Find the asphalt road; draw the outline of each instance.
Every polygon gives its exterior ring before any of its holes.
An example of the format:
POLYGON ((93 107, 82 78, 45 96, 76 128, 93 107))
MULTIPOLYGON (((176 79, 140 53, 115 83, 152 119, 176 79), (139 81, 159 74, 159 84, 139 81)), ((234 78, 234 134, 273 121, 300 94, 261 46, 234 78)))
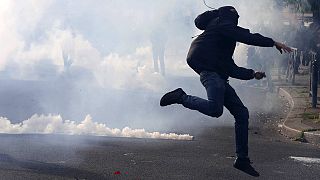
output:
MULTIPOLYGON (((196 137, 194 141, 183 141, 101 137, 79 136, 49 135, 0 135, 0 179, 120 179, 179 179, 183 180, 190 179, 248 179, 255 178, 232 167, 234 159, 234 130, 232 126, 225 124, 220 126, 212 125, 211 120, 205 120, 196 127, 187 130, 196 137)), ((320 158, 319 147, 308 144, 290 141, 277 132, 276 125, 285 115, 286 105, 282 104, 269 114, 258 110, 251 111, 250 140, 250 155, 254 167, 260 174, 259 179, 309 179, 320 179, 320 165, 318 161, 309 162, 297 161, 291 157, 301 157, 320 158)))

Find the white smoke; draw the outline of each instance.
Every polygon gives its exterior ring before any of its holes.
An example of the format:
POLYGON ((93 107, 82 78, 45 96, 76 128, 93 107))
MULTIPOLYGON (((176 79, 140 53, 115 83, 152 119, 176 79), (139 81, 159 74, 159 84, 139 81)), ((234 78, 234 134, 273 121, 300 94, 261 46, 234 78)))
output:
POLYGON ((94 122, 93 121, 90 115, 87 115, 84 120, 79 123, 69 120, 63 120, 60 115, 39 115, 35 114, 30 118, 21 122, 22 123, 12 124, 11 121, 4 117, 0 117, 0 133, 19 134, 56 134, 79 135, 107 136, 114 137, 120 137, 147 138, 162 139, 185 140, 191 140, 194 138, 188 134, 165 133, 155 132, 148 132, 143 129, 133 129, 126 127, 122 129, 112 128, 107 127, 106 124, 94 122))
MULTIPOLYGON (((190 117, 187 113, 176 112, 176 110, 160 109, 158 101, 163 93, 176 87, 176 82, 186 86, 186 92, 189 86, 202 88, 201 84, 194 85, 191 81, 195 74, 188 66, 185 60, 192 36, 198 33, 193 23, 194 17, 208 9, 203 5, 201 0, 163 0, 159 1, 145 0, 130 1, 126 0, 89 1, 83 0, 74 1, 70 0, 61 1, 53 0, 0 0, 0 79, 15 80, 32 80, 36 82, 31 86, 12 80, 12 86, 3 87, 1 92, 0 97, 14 97, 13 101, 1 104, 1 116, 9 117, 10 121, 2 117, 1 123, 5 123, 3 132, 11 133, 35 133, 39 127, 39 133, 62 133, 71 134, 92 133, 99 134, 99 126, 106 135, 113 130, 102 124, 93 124, 92 129, 85 131, 79 129, 82 122, 64 121, 56 116, 33 116, 36 120, 29 119, 19 124, 10 123, 21 119, 25 119, 34 113, 45 114, 52 113, 66 115, 70 119, 79 119, 72 116, 76 115, 82 117, 86 114, 91 114, 94 119, 102 119, 106 117, 119 120, 108 123, 115 127, 123 127, 127 126, 148 129, 168 127, 173 121, 184 120, 182 115, 190 117), (152 48, 150 40, 151 30, 161 26, 168 35, 165 57, 167 78, 153 72, 152 48), (27 110, 31 105, 30 112, 15 113, 17 104, 27 110), (70 64, 66 67, 64 55, 70 60, 70 64), (189 76, 186 81, 181 76, 189 76), (24 118, 15 118, 19 114, 24 118), (121 118, 109 117, 117 115, 121 118), (43 86, 39 81, 46 82, 43 86), (55 87, 49 85, 54 83, 55 87)), ((277 22, 277 14, 270 8, 275 2, 268 0, 214 1, 207 0, 209 4, 217 8, 221 6, 230 4, 236 7, 240 15, 240 25, 251 28, 257 21, 277 22), (248 9, 248 4, 256 5, 248 9)), ((118 136, 125 136, 125 132, 135 132, 146 137, 160 136, 165 137, 170 135, 155 133, 149 133, 142 130, 135 131, 128 128, 114 131, 121 132, 118 136)), ((239 65, 244 65, 246 60, 246 47, 240 44, 235 54, 235 59, 239 65)), ((203 94, 195 89, 191 94, 203 94)))
MULTIPOLYGON (((171 25, 170 32, 170 37, 176 37, 180 34, 194 29, 193 25, 186 28, 181 20, 190 14, 189 12, 196 4, 185 2, 185 3, 168 1, 169 3, 162 2, 140 1, 131 2, 125 1, 105 1, 107 2, 95 1, 90 2, 84 1, 70 1, 62 2, 53 0, 49 1, 30 0, 28 1, 15 1, 5 0, 0 2, 0 36, 3 40, 0 44, 1 51, 0 58, 0 71, 5 70, 9 71, 8 77, 18 79, 39 79, 40 77, 36 64, 42 61, 50 61, 49 65, 64 66, 62 52, 67 53, 73 60, 72 66, 79 66, 94 72, 98 70, 103 64, 111 58, 115 58, 112 62, 118 61, 114 65, 127 71, 116 74, 117 78, 127 79, 128 76, 132 77, 132 71, 139 72, 146 69, 152 69, 152 59, 151 44, 149 38, 151 31, 157 27, 163 27, 171 25), (149 51, 137 57, 142 48, 149 51), (188 8, 176 14, 175 11, 186 7, 188 8), (12 66, 14 70, 7 70, 12 66), (164 23, 169 19, 170 23, 164 23), (174 24, 176 28, 172 28, 174 24), (139 67, 140 71, 136 71, 139 67)), ((183 55, 177 58, 176 48, 180 39, 176 38, 170 38, 168 45, 174 54, 170 54, 174 58, 167 67, 174 73, 178 73, 176 67, 181 70, 179 64, 184 61, 184 56, 188 47, 179 48, 183 55)), ((112 77, 113 72, 104 71, 104 74, 99 73, 99 77, 104 76, 112 77)), ((184 38, 190 40, 187 42, 183 41, 180 45, 187 46, 191 40, 191 34, 184 38)), ((132 82, 131 78, 125 82, 132 82)), ((189 17, 191 22, 193 17, 189 17)), ((139 74, 137 78, 142 78, 139 74)), ((111 61, 106 64, 110 65, 111 61)))
MULTIPOLYGON (((172 74, 193 74, 184 61, 191 40, 191 36, 197 33, 192 21, 197 14, 207 10, 201 1, 180 0, 172 1, 108 1, 104 2, 98 1, 87 2, 81 0, 76 2, 72 1, 61 2, 52 0, 48 1, 35 0, 23 1, 2 0, 0 4, 0 37, 2 41, 0 45, 1 50, 0 59, 0 71, 7 68, 9 64, 16 69, 10 76, 21 79, 31 79, 25 76, 32 74, 32 79, 41 77, 34 66, 40 61, 48 61, 53 65, 63 66, 62 51, 66 51, 73 59, 73 66, 80 66, 94 72, 99 70, 98 77, 113 77, 114 73, 100 68, 106 63, 109 67, 111 62, 104 63, 111 58, 115 58, 112 62, 117 61, 116 68, 126 69, 115 76, 120 79, 131 77, 141 78, 141 74, 132 76, 132 71, 144 70, 142 78, 149 77, 145 70, 152 69, 152 57, 149 36, 151 30, 158 27, 164 27, 169 34, 166 55, 168 72, 172 74), (150 52, 144 52, 143 56, 137 57, 136 50, 143 48, 150 52)), ((223 1, 213 1, 207 0, 207 3, 216 8, 226 5, 234 5, 240 13, 240 25, 259 32, 264 29, 258 26, 264 23, 269 29, 278 30, 281 16, 279 10, 275 8, 275 1, 265 0, 258 2, 254 0, 244 1, 227 0, 223 1), (248 10, 248 4, 254 4, 248 10)), ((241 45, 237 48, 245 50, 235 52, 235 60, 241 65, 245 65, 246 58, 243 52, 247 49, 241 45)), ((132 82, 130 78, 124 83, 132 82)), ((276 34, 268 33, 275 38, 276 34)), ((152 90, 159 87, 151 87, 152 90)), ((150 83, 145 86, 150 87, 150 83)), ((131 83, 128 87, 132 87, 131 83)))

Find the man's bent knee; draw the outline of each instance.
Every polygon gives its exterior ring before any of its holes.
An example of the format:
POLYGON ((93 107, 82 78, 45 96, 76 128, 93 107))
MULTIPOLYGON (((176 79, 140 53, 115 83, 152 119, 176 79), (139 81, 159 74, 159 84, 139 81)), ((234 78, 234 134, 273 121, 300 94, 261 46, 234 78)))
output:
POLYGON ((209 116, 218 118, 218 117, 222 116, 223 112, 223 106, 219 106, 215 104, 213 104, 209 106, 210 108, 209 112, 208 113, 209 116))

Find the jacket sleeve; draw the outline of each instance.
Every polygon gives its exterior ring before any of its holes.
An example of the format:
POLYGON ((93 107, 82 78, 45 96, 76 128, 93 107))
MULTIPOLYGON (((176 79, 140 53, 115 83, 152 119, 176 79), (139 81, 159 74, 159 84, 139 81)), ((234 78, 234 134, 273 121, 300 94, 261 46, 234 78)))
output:
POLYGON ((244 43, 245 44, 263 47, 270 47, 274 46, 274 42, 275 43, 273 39, 266 37, 265 37, 258 33, 249 33, 251 32, 247 29, 242 28, 238 26, 230 25, 224 25, 221 30, 221 33, 226 36, 238 42, 244 43))
POLYGON ((247 69, 242 67, 238 67, 233 61, 232 64, 231 63, 228 70, 228 74, 230 77, 242 80, 250 80, 254 78, 254 73, 255 71, 251 69, 247 69))

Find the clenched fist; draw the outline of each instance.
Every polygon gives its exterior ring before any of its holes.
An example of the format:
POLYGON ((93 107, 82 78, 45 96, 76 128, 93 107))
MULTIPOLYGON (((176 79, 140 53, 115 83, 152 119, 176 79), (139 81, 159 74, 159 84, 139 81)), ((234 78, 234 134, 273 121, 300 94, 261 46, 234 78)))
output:
POLYGON ((255 72, 254 74, 254 78, 258 80, 262 79, 262 78, 266 77, 266 76, 265 72, 255 72))

